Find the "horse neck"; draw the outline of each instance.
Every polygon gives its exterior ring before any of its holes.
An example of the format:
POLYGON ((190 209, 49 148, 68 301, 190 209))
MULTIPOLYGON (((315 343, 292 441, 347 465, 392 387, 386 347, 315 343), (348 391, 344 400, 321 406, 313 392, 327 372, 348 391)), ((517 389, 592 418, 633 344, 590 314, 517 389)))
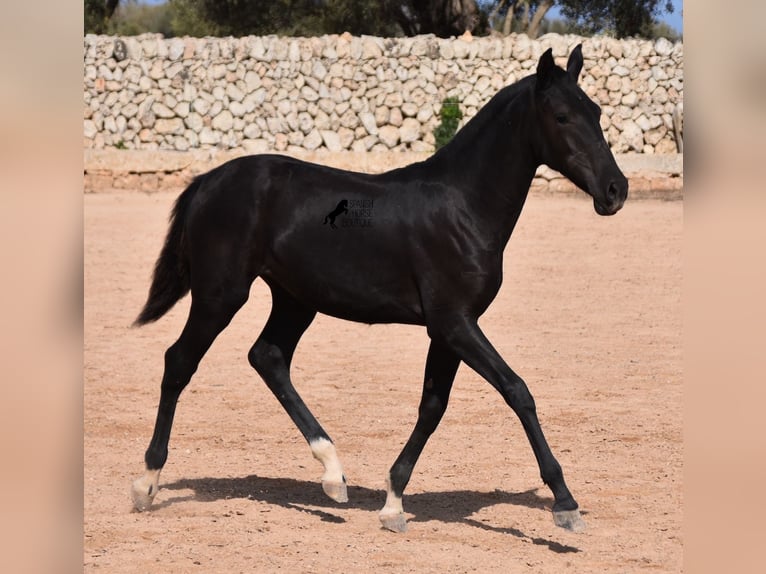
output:
POLYGON ((537 132, 533 124, 532 101, 531 94, 525 84, 514 93, 499 94, 456 134, 452 141, 430 158, 436 171, 447 185, 465 196, 474 216, 489 233, 493 234, 493 243, 498 240, 504 246, 508 240, 522 209, 539 162, 536 158, 534 136, 537 132))

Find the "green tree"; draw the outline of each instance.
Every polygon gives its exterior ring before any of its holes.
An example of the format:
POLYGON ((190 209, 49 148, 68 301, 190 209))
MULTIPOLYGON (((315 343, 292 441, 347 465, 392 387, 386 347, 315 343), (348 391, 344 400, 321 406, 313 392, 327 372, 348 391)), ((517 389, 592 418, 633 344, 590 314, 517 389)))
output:
POLYGON ((138 5, 135 0, 85 0, 85 33, 139 34, 145 32, 159 32, 165 35, 222 36, 266 35, 309 36, 347 31, 355 35, 367 34, 386 37, 432 33, 441 37, 458 36, 469 30, 476 34, 486 33, 487 29, 507 35, 512 32, 525 33, 533 38, 551 31, 562 33, 573 32, 585 35, 608 33, 618 37, 635 36, 650 38, 662 36, 675 40, 679 37, 673 30, 659 22, 658 16, 673 9, 671 0, 171 0, 158 6, 138 5), (564 20, 549 21, 545 17, 554 5, 560 6, 564 20))
POLYGON ((395 21, 387 15, 385 3, 379 0, 325 0, 318 22, 318 27, 322 33, 340 34, 347 31, 355 35, 363 34, 386 37, 396 36, 401 33, 395 21))
POLYGON ((308 2, 285 0, 268 1, 264 0, 169 0, 173 11, 173 30, 178 35, 202 36, 206 35, 219 36, 240 36, 252 34, 260 35, 272 33, 287 34, 286 27, 295 19, 297 4, 305 6, 308 2))
POLYGON ((234 36, 271 34, 308 36, 321 34, 349 32, 356 35, 365 34, 384 36, 394 36, 432 33, 444 37, 461 34, 468 30, 477 30, 483 18, 475 0, 219 0, 169 0, 173 11, 173 30, 176 35, 230 35, 234 36))
POLYGON ((658 17, 664 12, 673 12, 672 2, 668 0, 484 0, 479 2, 480 9, 486 13, 489 25, 492 29, 505 35, 515 32, 525 33, 532 38, 552 29, 562 28, 585 35, 591 35, 604 32, 620 37, 637 36, 650 38, 668 34, 667 25, 663 28, 658 22, 658 17), (559 6, 566 22, 553 27, 543 19, 554 5, 559 6))
POLYGON ((440 37, 445 37, 461 35, 467 30, 472 31, 480 31, 482 20, 482 14, 475 0, 410 0, 406 1, 384 1, 388 12, 397 22, 405 35, 409 36, 432 33, 440 37))
POLYGON ((175 36, 190 36, 195 37, 214 36, 216 33, 214 23, 206 18, 197 2, 190 0, 169 0, 171 17, 171 28, 175 36))
POLYGON ((101 34, 106 33, 110 20, 119 4, 119 0, 84 0, 84 29, 85 33, 90 33, 101 34))
POLYGON ((682 33, 679 33, 668 24, 664 22, 655 21, 649 28, 643 36, 649 39, 654 39, 663 37, 673 42, 675 42, 682 39, 682 33))
POLYGON ((162 3, 153 5, 141 3, 136 0, 123 0, 111 18, 106 33, 123 36, 137 35, 148 32, 161 34, 166 37, 174 36, 171 24, 172 11, 169 3, 162 3))
MULTIPOLYGON (((170 0, 173 11, 173 26, 175 34, 198 36, 204 35, 225 36, 265 35, 274 34, 293 36, 298 35, 309 36, 337 31, 326 27, 358 26, 371 30, 378 19, 373 17, 375 1, 352 2, 347 0, 170 0)), ((369 33, 363 31, 349 30, 355 33, 369 33)))
POLYGON ((484 9, 489 11, 488 18, 489 25, 496 31, 500 31, 504 35, 508 35, 513 32, 522 32, 533 38, 537 37, 543 29, 543 22, 546 14, 555 4, 555 0, 498 0, 491 2, 485 1, 482 5, 484 9))
POLYGON ((633 36, 644 37, 651 37, 659 15, 666 12, 673 13, 673 6, 671 0, 560 0, 562 15, 572 21, 583 34, 593 34, 601 32, 611 33, 620 38, 633 36))

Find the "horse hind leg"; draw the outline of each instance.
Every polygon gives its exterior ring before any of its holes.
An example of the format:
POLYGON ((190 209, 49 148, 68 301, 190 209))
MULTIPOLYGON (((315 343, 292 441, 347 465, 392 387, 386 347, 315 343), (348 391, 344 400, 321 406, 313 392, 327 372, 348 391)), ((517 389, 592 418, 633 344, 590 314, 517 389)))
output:
POLYGON ((145 454, 146 473, 133 482, 131 493, 135 510, 142 511, 149 509, 159 489, 159 477, 168 455, 168 445, 177 402, 182 391, 188 384, 200 361, 217 336, 229 323, 235 314, 247 300, 248 292, 246 286, 239 289, 231 288, 223 291, 224 295, 209 297, 201 295, 192 288, 192 301, 188 319, 182 332, 178 339, 165 353, 165 365, 155 427, 150 444, 145 454))
POLYGON ((399 456, 391 468, 386 481, 387 495, 385 504, 379 514, 380 521, 386 529, 396 532, 406 532, 406 519, 403 511, 402 500, 403 492, 410 479, 413 469, 428 440, 436 429, 446 410, 452 386, 460 361, 458 357, 447 348, 433 341, 430 346, 426 363, 423 390, 417 422, 411 435, 399 456))
POLYGON ((272 286, 273 306, 270 316, 263 331, 250 350, 248 356, 249 362, 259 374, 308 442, 314 457, 324 465, 324 473, 321 480, 324 493, 337 502, 346 502, 348 498, 345 476, 333 442, 310 411, 292 384, 289 371, 294 351, 300 338, 315 317, 315 311, 307 309, 278 287, 272 286))

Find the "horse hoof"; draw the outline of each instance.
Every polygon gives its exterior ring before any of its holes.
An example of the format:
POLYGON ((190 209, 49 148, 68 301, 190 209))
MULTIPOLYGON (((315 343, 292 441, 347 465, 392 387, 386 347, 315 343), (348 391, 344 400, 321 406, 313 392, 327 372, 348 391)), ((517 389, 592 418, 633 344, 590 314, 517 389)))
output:
POLYGON ((159 477, 159 471, 148 471, 145 475, 140 478, 135 480, 132 485, 131 492, 134 508, 139 512, 148 510, 151 506, 156 495, 159 489, 158 483, 159 477))
POLYGON ((336 482, 322 481, 322 487, 326 495, 338 503, 343 503, 348 502, 347 486, 345 482, 336 482))
POLYGON ((573 510, 559 511, 553 511, 554 523, 560 527, 575 532, 583 532, 586 528, 586 524, 582 518, 578 509, 573 510))
POLYGON ((405 516, 403 513, 389 514, 384 514, 380 513, 379 518, 383 527, 391 531, 403 533, 407 531, 407 525, 405 516))

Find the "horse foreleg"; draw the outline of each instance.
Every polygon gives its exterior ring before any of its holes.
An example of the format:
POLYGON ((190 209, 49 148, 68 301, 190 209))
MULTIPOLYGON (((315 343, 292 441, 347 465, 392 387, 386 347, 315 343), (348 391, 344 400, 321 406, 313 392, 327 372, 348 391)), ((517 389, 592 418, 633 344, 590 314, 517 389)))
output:
POLYGON ((403 511, 402 500, 403 492, 410 479, 414 467, 428 440, 436 429, 447 407, 450 393, 460 360, 453 352, 437 343, 432 342, 429 348, 425 371, 423 391, 416 425, 402 451, 390 470, 387 480, 387 495, 385 505, 378 516, 384 527, 393 531, 402 532, 406 530, 406 521, 403 511))
POLYGON ((161 392, 156 421, 152 438, 145 455, 146 473, 133 483, 131 492, 134 506, 139 511, 148 510, 159 488, 159 477, 168 455, 168 445, 176 407, 180 394, 189 382, 203 356, 219 333, 227 326, 237 311, 247 301, 247 290, 239 291, 233 289, 228 291, 226 297, 207 298, 193 294, 190 312, 185 326, 179 338, 165 353, 165 366, 161 386, 161 392))
POLYGON ((315 312, 304 307, 279 288, 272 286, 273 308, 265 327, 248 354, 249 361, 265 382, 308 442, 314 457, 324 465, 324 473, 321 480, 324 492, 335 501, 344 503, 348 500, 345 476, 333 442, 310 411, 292 384, 289 371, 293 354, 299 340, 314 318, 315 312))
POLYGON ((502 396, 518 417, 525 431, 539 466, 542 480, 551 490, 554 496, 553 516, 555 525, 574 531, 584 530, 585 524, 580 515, 577 503, 566 485, 561 466, 555 458, 545 438, 537 416, 535 402, 524 381, 507 365, 482 332, 476 321, 465 317, 456 317, 442 321, 439 326, 429 326, 429 334, 441 340, 459 356, 463 361, 491 384, 502 396))

